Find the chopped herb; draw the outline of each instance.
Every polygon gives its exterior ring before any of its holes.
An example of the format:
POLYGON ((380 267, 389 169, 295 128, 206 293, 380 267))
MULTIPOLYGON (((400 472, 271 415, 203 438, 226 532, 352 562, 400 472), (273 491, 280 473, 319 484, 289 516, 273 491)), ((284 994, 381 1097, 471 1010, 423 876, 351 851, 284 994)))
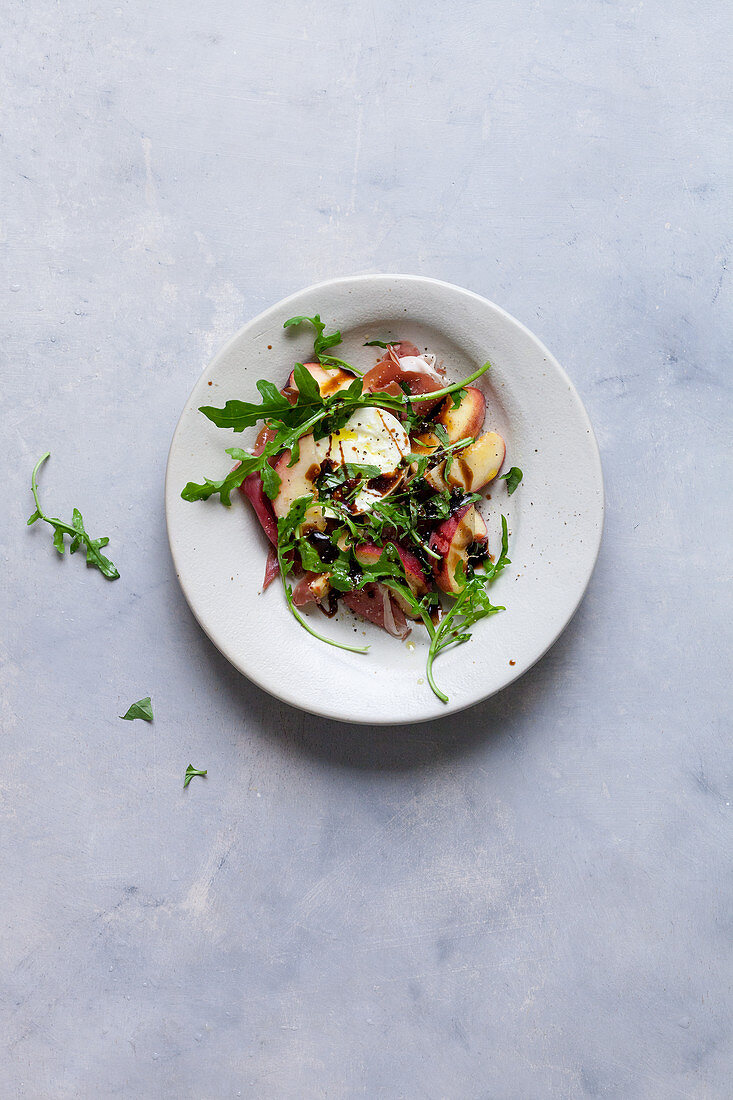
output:
POLYGON ((184 789, 188 786, 192 778, 196 776, 203 777, 207 775, 207 769, 203 770, 195 769, 191 763, 186 769, 184 783, 183 785, 184 789))
POLYGON ((47 516, 43 511, 39 502, 37 480, 38 469, 50 457, 50 453, 46 453, 39 460, 33 470, 31 487, 37 510, 28 518, 27 525, 32 525, 40 519, 53 527, 53 546, 62 556, 65 550, 64 536, 69 534, 70 540, 69 550, 72 555, 83 545, 86 549, 87 565, 98 568, 103 575, 111 580, 119 578, 119 572, 114 565, 100 550, 109 543, 109 538, 91 539, 85 528, 82 515, 77 508, 73 508, 71 525, 57 518, 47 516))
POLYGON ((376 346, 385 349, 398 345, 401 341, 397 340, 386 342, 377 339, 364 342, 363 346, 367 347, 372 346, 376 346))
POLYGON ((523 477, 522 470, 517 467, 512 467, 508 472, 500 477, 499 480, 507 480, 507 489, 508 495, 512 495, 521 482, 523 477))
POLYGON ((151 698, 148 696, 132 704, 124 715, 118 716, 124 720, 132 721, 137 719, 149 722, 153 722, 153 712, 151 702, 151 698))

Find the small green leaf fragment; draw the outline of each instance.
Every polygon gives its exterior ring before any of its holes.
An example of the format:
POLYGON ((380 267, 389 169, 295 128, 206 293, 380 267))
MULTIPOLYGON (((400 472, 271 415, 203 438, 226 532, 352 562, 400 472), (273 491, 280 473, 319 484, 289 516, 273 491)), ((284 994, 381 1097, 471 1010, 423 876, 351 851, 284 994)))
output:
POLYGON ((64 532, 60 527, 56 527, 54 531, 53 540, 53 546, 62 556, 64 553, 64 542, 63 538, 64 532))
POLYGON ((29 518, 27 521, 27 525, 29 526, 35 523, 35 522, 42 517, 40 513, 37 509, 29 518))
POLYGON ((188 786, 192 778, 196 776, 205 777, 207 774, 207 769, 201 770, 195 768, 190 763, 186 770, 185 775, 184 783, 183 785, 184 789, 188 786))
POLYGON ((278 495, 281 483, 281 479, 273 467, 266 463, 262 467, 260 473, 265 493, 270 500, 274 500, 278 495))
POLYGON ((124 715, 118 717, 124 720, 132 721, 137 719, 149 722, 153 722, 153 711, 150 697, 148 696, 132 704, 124 715))
POLYGON ((517 467, 512 467, 508 472, 500 477, 499 480, 506 480, 507 484, 507 489, 508 495, 512 495, 522 481, 523 475, 522 470, 517 467))

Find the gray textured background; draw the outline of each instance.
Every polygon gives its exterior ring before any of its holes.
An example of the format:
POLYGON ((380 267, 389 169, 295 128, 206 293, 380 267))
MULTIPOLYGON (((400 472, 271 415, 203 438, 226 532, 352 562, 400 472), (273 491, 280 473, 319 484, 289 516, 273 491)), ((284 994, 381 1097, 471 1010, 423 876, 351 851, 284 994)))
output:
MULTIPOLYGON (((730 358, 730 8, 691 0, 367 3, 59 3, 33 1, 6 6, 2 45, 2 201, 4 357, 2 593, 6 611, 0 780, 2 1098, 500 1098, 721 1098, 730 1096, 728 674, 730 524, 725 521, 730 358), (163 464, 178 413, 198 373, 222 342, 258 310, 302 286, 337 274, 376 271, 416 271, 459 283, 498 301, 537 332, 573 376, 597 428, 607 480, 608 523, 598 568, 580 612, 547 658, 508 691, 465 714, 424 727, 369 731, 306 717, 271 700, 229 668, 195 625, 172 575, 162 513, 163 464), (54 453, 43 475, 43 499, 56 514, 81 506, 93 534, 108 534, 123 579, 113 584, 52 552, 48 530, 24 529, 31 466, 45 448, 54 453), (149 691, 156 724, 121 723, 115 715, 149 691), (180 789, 190 760, 210 775, 180 789)), ((576 472, 557 470, 559 494, 576 472)))

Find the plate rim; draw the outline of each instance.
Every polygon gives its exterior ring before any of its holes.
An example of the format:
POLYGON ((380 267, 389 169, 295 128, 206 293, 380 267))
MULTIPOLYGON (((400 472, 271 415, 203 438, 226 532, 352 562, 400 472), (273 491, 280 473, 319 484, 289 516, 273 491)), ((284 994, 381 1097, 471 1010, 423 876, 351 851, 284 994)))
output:
POLYGON ((197 623, 215 647, 236 670, 272 698, 307 713, 331 720, 358 726, 402 726, 431 721, 461 713, 493 697, 517 681, 540 661, 565 632, 585 596, 599 557, 605 526, 605 486, 600 450, 593 426, 582 399, 570 377, 554 355, 528 326, 495 302, 476 292, 456 284, 428 276, 397 272, 389 273, 380 272, 337 276, 299 289, 271 304, 247 321, 223 343, 206 364, 191 387, 175 426, 167 454, 164 484, 164 507, 168 542, 177 580, 187 604, 197 623), (342 284, 387 283, 395 280, 440 288, 466 297, 483 306, 487 306, 520 330, 536 345, 567 387, 586 427, 594 461, 594 471, 600 490, 597 501, 598 521, 592 556, 587 559, 586 574, 576 600, 552 639, 518 670, 510 673, 500 686, 476 698, 455 705, 445 704, 441 710, 430 716, 391 718, 374 717, 364 718, 348 713, 320 708, 300 701, 296 692, 289 692, 286 684, 277 691, 259 676, 243 669, 226 644, 214 638, 197 611, 185 587, 171 532, 171 466, 176 437, 189 410, 190 399, 202 380, 237 343, 245 332, 295 299, 342 284))

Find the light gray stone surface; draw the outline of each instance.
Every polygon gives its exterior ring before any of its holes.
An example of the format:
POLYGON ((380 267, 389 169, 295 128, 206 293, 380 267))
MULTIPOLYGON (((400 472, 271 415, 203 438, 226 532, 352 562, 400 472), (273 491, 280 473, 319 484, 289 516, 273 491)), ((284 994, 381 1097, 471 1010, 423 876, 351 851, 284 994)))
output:
MULTIPOLYGON (((730 10, 685 0, 410 3, 190 3, 61 4, 31 0, 5 7, 2 49, 4 406, 2 759, 0 769, 2 1098, 267 1098, 725 1098, 730 1089, 729 626, 730 523, 726 520, 730 394, 730 10), (204 363, 244 320, 296 288, 337 274, 370 271, 420 272, 465 285, 500 303, 535 330, 570 372, 590 411, 603 453, 609 515, 599 564, 581 611, 547 658, 509 690, 466 714, 422 727, 370 731, 317 720, 277 704, 231 670, 198 629, 176 585, 161 512, 165 454, 181 406, 204 363), (80 506, 93 534, 107 534, 122 576, 116 584, 53 552, 47 530, 27 529, 30 467, 48 449, 42 499, 58 514, 80 506), (154 697, 155 725, 120 723, 117 715, 144 693, 154 697), (181 790, 189 761, 210 773, 181 790)), ((574 470, 557 470, 557 493, 572 492, 574 470)))

